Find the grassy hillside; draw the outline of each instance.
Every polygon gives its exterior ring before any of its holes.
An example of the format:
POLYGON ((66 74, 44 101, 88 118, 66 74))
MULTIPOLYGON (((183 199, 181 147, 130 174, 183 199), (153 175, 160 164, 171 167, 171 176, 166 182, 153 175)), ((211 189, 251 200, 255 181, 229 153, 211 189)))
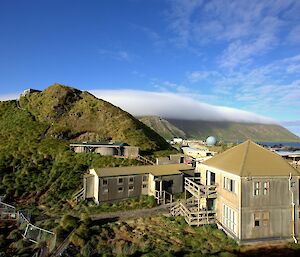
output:
POLYGON ((125 142, 130 145, 139 146, 143 151, 168 149, 169 146, 164 139, 151 129, 135 118, 128 113, 113 105, 103 100, 98 99, 89 93, 61 85, 56 84, 41 92, 33 93, 20 99, 20 107, 31 113, 36 120, 49 126, 46 135, 54 138, 70 140, 103 140, 110 139, 125 142))
POLYGON ((151 128, 158 133, 164 138, 169 140, 174 138, 175 137, 180 137, 185 138, 186 136, 185 132, 179 129, 169 122, 168 121, 157 116, 143 116, 145 117, 140 117, 139 120, 151 128))
MULTIPOLYGON (((218 139, 223 140, 233 141, 251 139, 255 141, 272 141, 283 142, 300 141, 300 138, 289 131, 280 125, 270 124, 245 123, 229 122, 218 122, 195 120, 186 120, 172 119, 166 118, 168 126, 172 128, 175 136, 179 136, 180 135, 174 131, 180 131, 185 134, 185 137, 190 138, 197 138, 204 139, 211 135, 215 135, 218 139)), ((150 118, 145 117, 140 120, 144 121, 158 133, 168 139, 170 134, 166 135, 164 126, 165 122, 160 122, 158 117, 154 118, 150 117, 150 118), (151 122, 154 120, 156 122, 151 122)))
POLYGON ((43 135, 48 127, 47 123, 38 121, 27 111, 18 109, 15 101, 9 101, 7 102, 0 102, 0 138, 1 142, 0 147, 0 194, 7 194, 9 199, 14 200, 28 204, 41 205, 51 208, 64 204, 67 200, 71 198, 72 194, 82 186, 82 174, 91 166, 95 166, 99 167, 137 164, 135 160, 118 159, 91 154, 76 154, 68 150, 68 142, 63 140, 53 138, 43 135))
POLYGON ((88 93, 60 85, 54 85, 41 92, 37 92, 21 97, 20 102, 14 101, 0 102, 0 194, 6 194, 13 201, 56 209, 65 204, 82 185, 82 175, 90 167, 126 166, 140 164, 136 161, 102 156, 94 154, 74 154, 68 147, 70 140, 93 140, 110 138, 117 141, 122 141, 132 145, 140 146, 144 150, 151 151, 168 149, 169 147, 165 140, 152 130, 126 112, 104 101, 98 99, 88 93))

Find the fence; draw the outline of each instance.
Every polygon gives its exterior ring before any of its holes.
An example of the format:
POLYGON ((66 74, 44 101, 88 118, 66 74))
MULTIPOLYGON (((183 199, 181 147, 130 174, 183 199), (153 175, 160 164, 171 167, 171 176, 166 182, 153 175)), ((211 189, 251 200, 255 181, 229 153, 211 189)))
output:
POLYGON ((1 197, 0 206, 0 219, 6 221, 12 221, 17 222, 19 228, 23 233, 23 237, 28 240, 34 243, 46 242, 47 244, 48 249, 50 252, 55 248, 56 240, 56 234, 50 231, 41 228, 34 225, 30 222, 30 217, 29 213, 23 210, 17 211, 15 207, 9 204, 8 204, 1 201, 5 198, 1 197))

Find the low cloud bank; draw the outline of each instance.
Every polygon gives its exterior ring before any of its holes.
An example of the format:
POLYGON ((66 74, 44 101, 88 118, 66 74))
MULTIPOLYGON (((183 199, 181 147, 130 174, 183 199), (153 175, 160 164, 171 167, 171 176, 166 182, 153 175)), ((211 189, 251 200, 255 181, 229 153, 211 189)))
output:
POLYGON ((14 100, 19 98, 20 95, 15 93, 11 93, 13 94, 6 94, 0 95, 0 101, 14 100))
POLYGON ((90 92, 99 98, 107 101, 119 107, 135 116, 157 115, 163 118, 167 118, 191 120, 223 121, 243 122, 262 123, 274 124, 276 121, 270 118, 258 115, 254 113, 232 108, 221 106, 216 106, 200 102, 190 97, 168 92, 153 92, 134 90, 91 90, 90 92))

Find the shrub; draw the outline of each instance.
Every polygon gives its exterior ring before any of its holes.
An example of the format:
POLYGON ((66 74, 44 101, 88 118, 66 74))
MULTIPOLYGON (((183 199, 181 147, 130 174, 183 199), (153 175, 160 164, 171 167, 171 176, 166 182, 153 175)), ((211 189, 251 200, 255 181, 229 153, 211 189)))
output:
POLYGON ((64 230, 69 231, 70 231, 76 227, 77 227, 78 222, 78 218, 75 217, 68 214, 63 216, 60 222, 60 225, 64 230))
POLYGON ((85 240, 81 238, 81 237, 74 233, 73 233, 70 238, 70 242, 81 249, 82 248, 83 248, 85 244, 85 240))

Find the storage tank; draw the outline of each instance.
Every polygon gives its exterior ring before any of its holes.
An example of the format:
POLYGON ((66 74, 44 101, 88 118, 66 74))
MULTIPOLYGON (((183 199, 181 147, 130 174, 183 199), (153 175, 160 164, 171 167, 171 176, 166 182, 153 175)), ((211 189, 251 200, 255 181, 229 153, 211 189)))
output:
POLYGON ((208 146, 212 146, 216 144, 217 142, 216 138, 212 136, 210 136, 206 139, 206 143, 208 146))
POLYGON ((103 156, 112 156, 117 155, 117 150, 115 148, 111 147, 98 147, 100 148, 96 148, 95 151, 97 153, 102 155, 103 156))

